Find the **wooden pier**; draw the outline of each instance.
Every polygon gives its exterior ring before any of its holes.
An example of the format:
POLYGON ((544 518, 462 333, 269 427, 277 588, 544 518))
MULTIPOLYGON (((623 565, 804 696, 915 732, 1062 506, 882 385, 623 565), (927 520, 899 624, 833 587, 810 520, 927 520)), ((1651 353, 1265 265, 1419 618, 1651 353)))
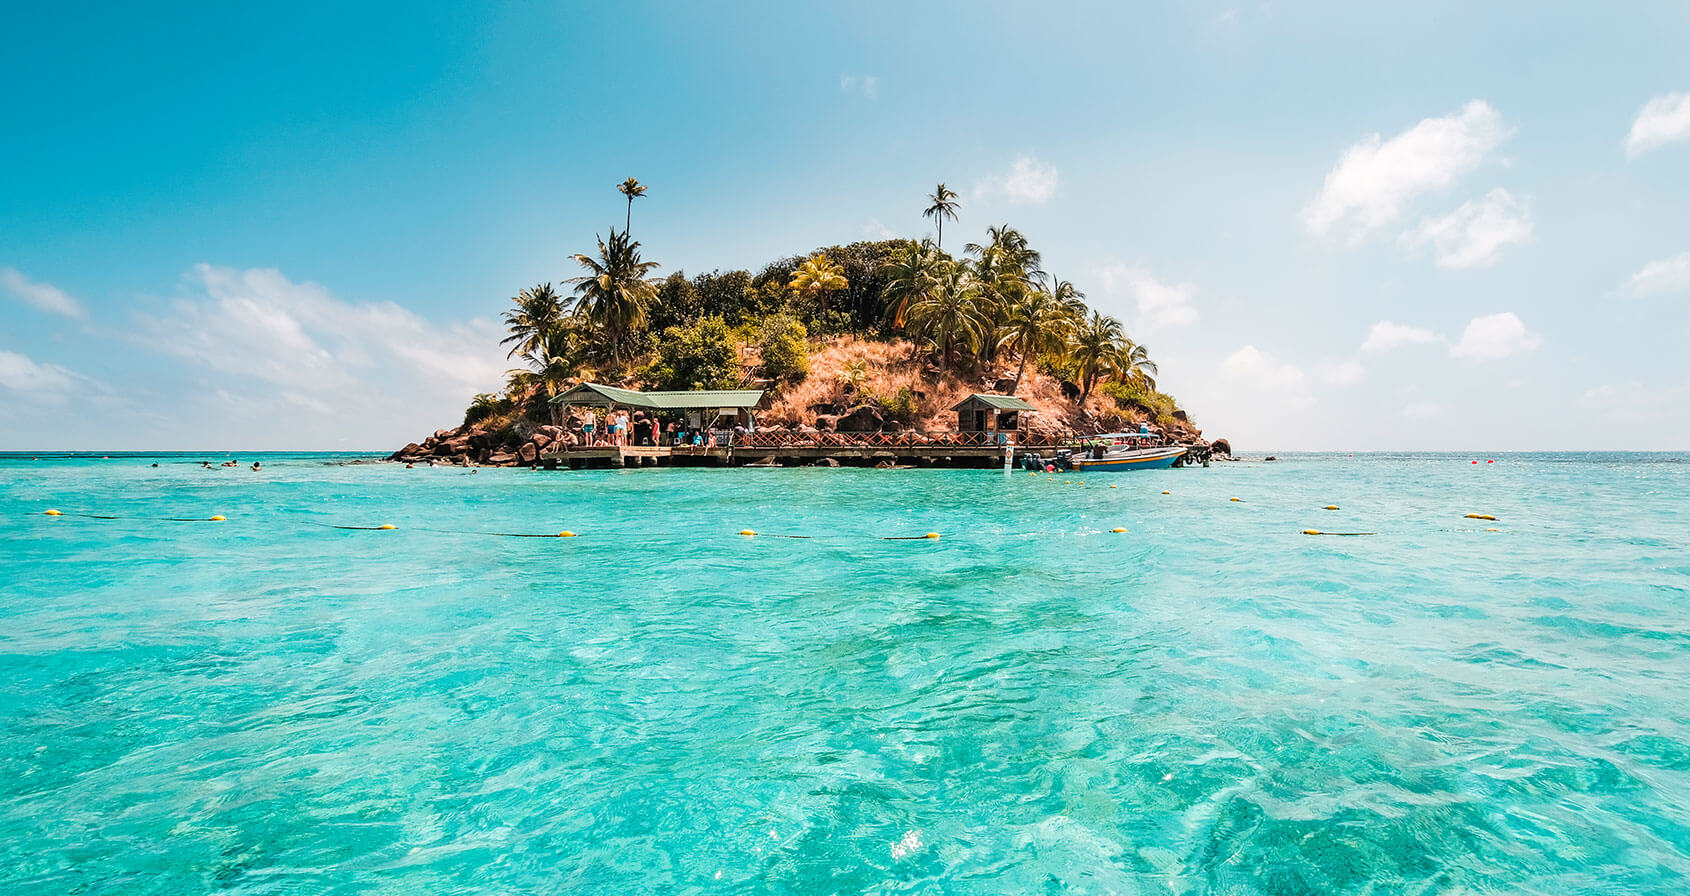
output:
MULTIPOLYGON (((696 467, 793 466, 828 465, 865 467, 899 466, 988 469, 1002 467, 1006 446, 986 445, 811 445, 708 447, 685 446, 600 446, 543 452, 538 461, 544 469, 569 469, 689 466, 696 467)), ((1015 459, 1028 452, 1053 453, 1055 446, 1012 446, 1015 459)))

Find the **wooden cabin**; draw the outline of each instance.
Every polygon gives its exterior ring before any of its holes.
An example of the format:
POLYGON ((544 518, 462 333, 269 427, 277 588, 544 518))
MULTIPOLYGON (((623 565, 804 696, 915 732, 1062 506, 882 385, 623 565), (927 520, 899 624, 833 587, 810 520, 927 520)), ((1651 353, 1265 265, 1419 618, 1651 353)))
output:
POLYGON ((1026 423, 1026 415, 1036 412, 1036 408, 1024 400, 1011 395, 973 393, 953 408, 958 416, 958 431, 962 433, 987 433, 993 436, 989 441, 1019 443, 1026 423))

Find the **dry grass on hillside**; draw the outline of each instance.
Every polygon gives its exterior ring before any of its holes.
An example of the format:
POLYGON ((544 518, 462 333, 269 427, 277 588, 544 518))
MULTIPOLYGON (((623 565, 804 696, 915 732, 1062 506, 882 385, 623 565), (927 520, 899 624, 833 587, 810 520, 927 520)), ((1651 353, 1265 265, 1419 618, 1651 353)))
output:
MULTIPOLYGON (((812 353, 808 378, 776 395, 770 409, 758 416, 768 425, 814 425, 817 406, 851 407, 875 398, 886 400, 907 388, 918 397, 917 428, 944 432, 955 428, 956 418, 951 409, 971 393, 995 391, 1000 380, 1006 389, 1015 376, 1015 365, 1008 363, 969 377, 951 373, 935 380, 932 366, 924 359, 915 358, 912 344, 903 340, 879 342, 839 336, 812 353), (856 362, 866 366, 868 374, 853 394, 840 378, 841 372, 856 362)), ((1092 431, 1114 418, 1113 426, 1124 423, 1112 401, 1099 393, 1089 397, 1083 408, 1065 396, 1058 381, 1029 365, 1017 395, 1039 408, 1027 425, 1035 433, 1069 430, 1092 431)))

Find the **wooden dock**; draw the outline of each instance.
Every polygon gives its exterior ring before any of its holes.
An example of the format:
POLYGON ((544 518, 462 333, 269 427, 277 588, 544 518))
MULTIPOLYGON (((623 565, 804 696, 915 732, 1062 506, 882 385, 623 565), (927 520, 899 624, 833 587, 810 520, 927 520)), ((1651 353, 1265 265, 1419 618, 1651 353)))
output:
MULTIPOLYGON (((870 467, 882 465, 951 468, 997 468, 1003 465, 1004 445, 834 445, 702 447, 676 446, 604 446, 543 452, 538 461, 544 469, 571 469, 687 466, 698 467, 784 466, 828 465, 870 467)), ((1052 453, 1053 446, 1017 446, 1013 448, 1017 461, 1023 452, 1052 453)))

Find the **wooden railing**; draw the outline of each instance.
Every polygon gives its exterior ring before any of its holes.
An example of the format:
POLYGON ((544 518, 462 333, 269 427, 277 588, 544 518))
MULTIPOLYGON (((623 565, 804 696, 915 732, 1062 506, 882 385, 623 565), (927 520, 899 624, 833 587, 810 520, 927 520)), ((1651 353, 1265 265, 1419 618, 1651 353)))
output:
POLYGON ((824 447, 911 447, 922 446, 993 447, 1004 444, 1004 440, 1018 441, 1014 434, 1003 434, 984 432, 932 432, 914 431, 866 433, 848 432, 803 432, 785 429, 766 429, 734 436, 733 447, 749 448, 824 447))

